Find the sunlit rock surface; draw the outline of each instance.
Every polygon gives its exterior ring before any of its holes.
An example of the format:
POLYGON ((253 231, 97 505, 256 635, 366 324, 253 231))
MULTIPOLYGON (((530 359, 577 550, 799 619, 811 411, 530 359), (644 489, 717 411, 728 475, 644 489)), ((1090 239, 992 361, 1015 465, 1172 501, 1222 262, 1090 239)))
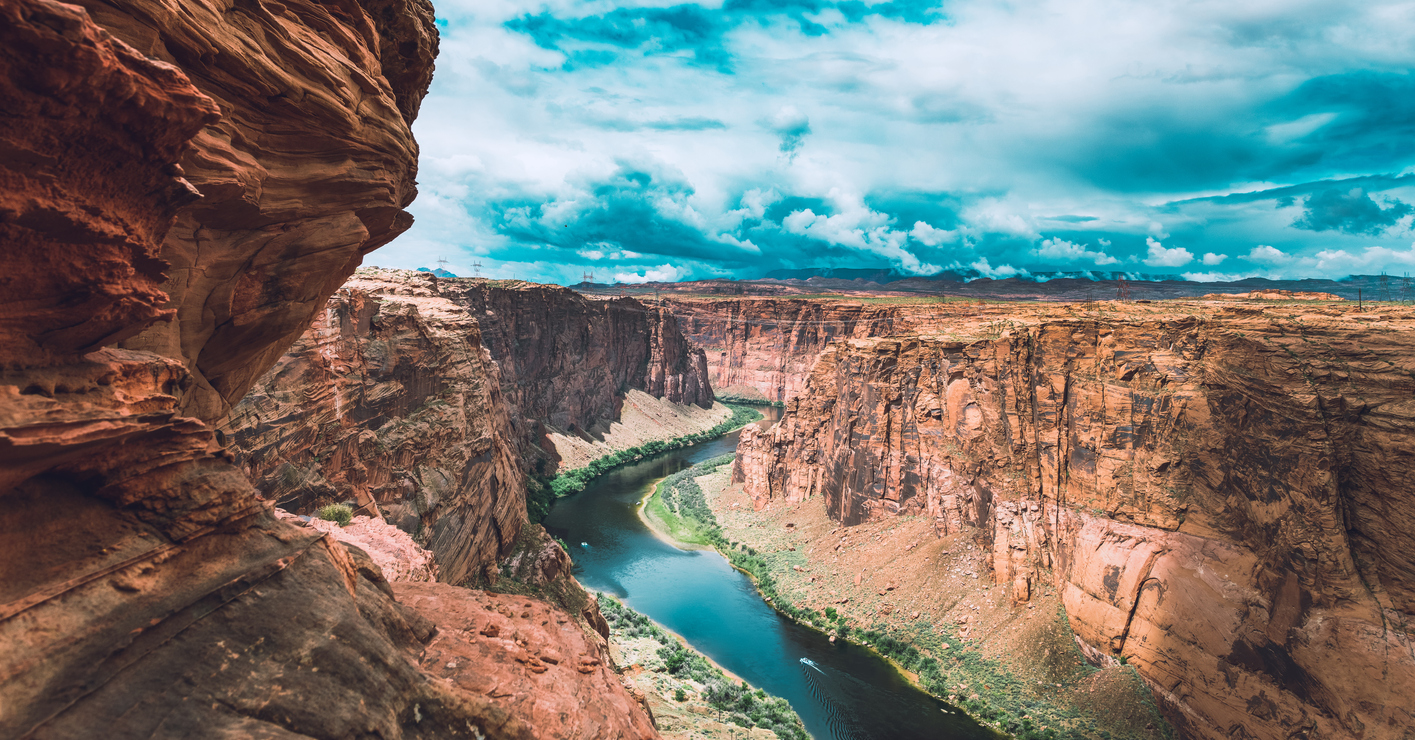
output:
POLYGON ((1074 308, 997 308, 929 333, 839 342, 824 352, 777 428, 744 431, 734 474, 757 503, 822 496, 833 517, 847 524, 908 512, 933 516, 941 533, 973 530, 990 551, 994 579, 1018 602, 1027 601, 1044 577, 1059 587, 1075 633, 1095 660, 1125 659, 1139 670, 1181 729, 1200 738, 1403 737, 1415 723, 1415 652, 1409 627, 1415 608, 1415 502, 1406 481, 1415 473, 1415 314, 1404 308, 1364 314, 1338 306, 1222 309, 1210 304, 1111 305, 1088 316, 1074 308))
POLYGON ((524 467, 539 462, 540 473, 554 474, 559 457, 556 441, 572 438, 588 449, 601 429, 622 416, 627 394, 640 394, 693 409, 677 434, 699 431, 716 423, 702 355, 683 338, 672 315, 655 311, 634 300, 592 301, 563 288, 508 281, 439 279, 425 272, 363 268, 333 296, 311 326, 232 412, 223 429, 241 466, 263 492, 289 511, 309 513, 322 504, 348 500, 420 537, 437 556, 441 579, 452 584, 476 577, 494 580, 526 517, 524 467))
POLYGON ((93 20, 81 7, 40 0, 0 0, 0 287, 0 616, 0 737, 536 738, 526 713, 428 674, 416 662, 434 632, 426 620, 399 604, 372 559, 316 531, 276 520, 209 427, 280 354, 368 250, 406 228, 414 155, 409 123, 431 72, 435 35, 429 5, 417 2, 305 4, 93 3, 93 20))

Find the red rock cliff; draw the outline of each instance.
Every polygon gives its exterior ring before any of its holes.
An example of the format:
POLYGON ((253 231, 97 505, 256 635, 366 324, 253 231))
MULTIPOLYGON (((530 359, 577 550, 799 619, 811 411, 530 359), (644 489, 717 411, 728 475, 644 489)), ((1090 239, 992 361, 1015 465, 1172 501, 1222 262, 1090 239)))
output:
POLYGON ((959 310, 947 304, 870 304, 846 301, 763 298, 743 299, 665 299, 664 306, 676 316, 684 334, 695 344, 705 349, 708 376, 714 388, 726 393, 758 393, 768 401, 782 402, 800 393, 818 354, 832 343, 851 338, 863 338, 907 333, 934 325, 941 318, 959 310))
POLYGON ((1215 317, 1199 306, 1179 314, 1129 315, 1098 321, 1043 315, 985 325, 975 340, 934 335, 848 341, 828 348, 777 428, 744 431, 734 473, 760 505, 770 498, 824 497, 831 515, 847 523, 898 513, 926 513, 948 531, 971 527, 991 551, 995 578, 1018 601, 1028 600, 1038 579, 1051 579, 1061 589, 1073 631, 1096 660, 1129 659, 1186 734, 1202 738, 1405 737, 1415 722, 1415 646, 1410 629, 1415 611, 1415 501, 1405 481, 1415 474, 1414 317, 1268 308, 1215 317))
POLYGON ((588 430, 601 420, 618 418, 624 390, 636 388, 675 402, 712 405, 701 351, 690 348, 671 315, 652 311, 633 300, 596 301, 559 287, 524 283, 439 279, 423 271, 362 269, 329 302, 324 313, 236 407, 224 428, 242 467, 264 493, 290 512, 310 513, 322 504, 351 500, 419 537, 436 554, 442 580, 455 584, 482 574, 494 580, 497 566, 509 553, 526 518, 524 472, 546 425, 561 431, 588 430))
POLYGON ((484 344, 501 368, 504 394, 520 415, 568 431, 588 428, 600 420, 616 418, 622 393, 631 387, 677 403, 710 407, 713 397, 702 351, 685 339, 674 314, 651 308, 633 299, 592 300, 566 288, 513 281, 453 280, 443 282, 446 295, 480 319, 484 344))
POLYGON ((141 0, 83 0, 95 21, 144 55, 177 66, 222 109, 221 119, 200 131, 178 168, 204 197, 180 214, 158 256, 168 265, 164 285, 175 320, 153 326, 123 345, 182 359, 193 379, 179 401, 185 415, 218 421, 296 338, 368 253, 410 227, 412 218, 402 209, 414 198, 417 149, 409 128, 430 80, 437 42, 430 3, 420 0, 254 3, 185 2, 179 7, 141 0))
POLYGON ((34 738, 142 737, 531 738, 593 708, 610 736, 653 737, 647 718, 606 671, 600 646, 541 631, 547 645, 504 645, 482 673, 520 669, 513 656, 579 651, 552 683, 566 692, 553 715, 435 678, 416 662, 434 632, 428 620, 401 606, 369 557, 315 532, 277 521, 206 425, 269 367, 366 251, 404 228, 414 158, 408 126, 430 71, 435 38, 430 8, 413 0, 381 3, 152 4, 134 0, 92 5, 106 32, 81 7, 42 0, 0 0, 0 282, 0 561, 0 736, 34 738))
POLYGON ((509 552, 525 518, 523 471, 519 462, 519 440, 502 393, 499 371, 482 345, 478 319, 440 293, 437 279, 426 273, 362 270, 333 296, 311 327, 236 407, 223 428, 243 470, 266 496, 290 512, 309 513, 323 504, 352 500, 366 513, 381 515, 417 537, 436 554, 442 579, 455 584, 491 568, 509 552))

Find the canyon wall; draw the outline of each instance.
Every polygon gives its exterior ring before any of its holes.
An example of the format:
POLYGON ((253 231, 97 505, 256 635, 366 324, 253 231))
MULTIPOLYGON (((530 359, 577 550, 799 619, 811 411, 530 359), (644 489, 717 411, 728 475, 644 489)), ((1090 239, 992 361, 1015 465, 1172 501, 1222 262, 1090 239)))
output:
POLYGON ((634 299, 593 300, 562 287, 511 281, 457 280, 444 282, 448 297, 469 310, 483 323, 482 340, 501 369, 505 396, 522 417, 547 423, 558 430, 573 432, 616 417, 624 392, 632 388, 677 403, 711 407, 713 396, 704 354, 686 339, 674 314, 647 306, 634 299))
POLYGON ((192 382, 179 396, 183 414, 211 422, 223 418, 229 409, 301 333, 366 254, 408 229, 413 219, 403 208, 414 199, 418 148, 409 129, 430 81, 438 42, 431 4, 423 0, 294 0, 278 3, 185 2, 178 6, 145 0, 80 0, 96 23, 147 57, 176 66, 221 109, 220 119, 201 129, 172 171, 185 177, 202 196, 180 213, 157 257, 167 264, 164 290, 173 319, 150 326, 122 346, 182 359, 192 382))
MULTIPOLYGON (((278 519, 219 442, 212 423, 279 357, 366 252, 407 228, 415 152, 409 126, 430 75, 436 38, 430 5, 419 0, 164 5, 140 0, 64 4, 45 0, 0 0, 0 288, 0 641, 0 736, 34 738, 116 737, 535 738, 534 713, 434 675, 416 662, 435 632, 427 620, 402 605, 367 554, 278 519)), ((514 666, 513 655, 566 655, 552 682, 582 712, 594 708, 610 736, 654 738, 653 728, 605 666, 602 645, 561 635, 575 626, 537 633, 549 645, 502 644, 492 658, 514 666)))
POLYGON ((442 580, 454 584, 478 576, 494 581, 499 562, 508 555, 526 519, 524 468, 539 459, 558 460, 547 434, 587 434, 619 416, 628 390, 638 390, 672 402, 711 407, 712 401, 701 350, 693 350, 678 330, 673 315, 652 311, 633 300, 592 301, 564 288, 518 282, 440 279, 427 272, 363 269, 338 291, 311 327, 237 405, 223 428, 238 462, 263 493, 291 512, 312 513, 319 505, 351 500, 365 513, 380 515, 421 539, 436 554, 442 580))
POLYGON ((1301 737, 1408 738, 1415 721, 1415 649, 1410 628, 1415 611, 1415 500, 1406 482, 1415 472, 1415 316, 1350 313, 1337 309, 1233 309, 1222 315, 1197 304, 1166 314, 1167 308, 1133 306, 1097 319, 1021 308, 966 338, 935 334, 845 341, 827 348, 778 427, 744 431, 733 473, 757 504, 822 496, 832 516, 847 524, 904 513, 933 516, 942 532, 971 531, 990 552, 995 581, 1017 602, 1028 600, 1043 578, 1060 588, 1073 631, 1092 659, 1128 661, 1150 685, 1174 722, 1190 737, 1271 739, 1301 737))
POLYGON ((519 437, 503 397, 498 369, 481 343, 478 319, 440 293, 431 274, 361 270, 331 298, 311 327, 235 408, 222 429, 241 468, 265 496, 287 511, 310 514, 321 505, 349 500, 358 503, 358 513, 381 516, 419 538, 436 555, 441 578, 454 584, 490 569, 508 553, 526 517, 519 437))
POLYGON ((724 394, 782 402, 800 393, 818 354, 831 344, 848 339, 903 334, 931 327, 967 309, 962 305, 926 300, 874 303, 840 300, 752 298, 733 299, 679 298, 663 300, 663 305, 676 316, 685 336, 705 350, 708 375, 713 387, 724 394))

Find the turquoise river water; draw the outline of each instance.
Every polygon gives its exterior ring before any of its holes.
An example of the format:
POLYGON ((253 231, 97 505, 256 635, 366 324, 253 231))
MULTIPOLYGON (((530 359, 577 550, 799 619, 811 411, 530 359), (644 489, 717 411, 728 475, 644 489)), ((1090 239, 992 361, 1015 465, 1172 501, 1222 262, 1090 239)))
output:
MULTIPOLYGON (((683 637, 696 649, 755 686, 788 700, 815 740, 990 740, 997 736, 961 712, 913 687, 887 662, 862 647, 838 642, 780 616, 760 597, 750 580, 714 551, 681 550, 658 539, 640 520, 636 508, 660 479, 703 460, 734 451, 737 441, 736 432, 712 442, 665 453, 616 469, 592 482, 582 493, 557 501, 545 523, 546 529, 569 544, 577 578, 588 588, 612 594, 683 637)), ((774 422, 781 410, 767 407, 762 425, 774 422)))

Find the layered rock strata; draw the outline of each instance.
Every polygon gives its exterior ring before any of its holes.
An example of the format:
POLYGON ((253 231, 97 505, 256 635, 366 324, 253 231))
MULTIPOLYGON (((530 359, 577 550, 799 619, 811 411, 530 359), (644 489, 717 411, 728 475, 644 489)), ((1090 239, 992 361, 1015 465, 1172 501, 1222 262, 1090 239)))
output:
POLYGON ((367 253, 391 240, 412 224, 405 207, 415 196, 417 148, 409 128, 429 84, 438 43, 431 4, 424 0, 343 0, 334 3, 299 0, 277 3, 183 2, 180 7, 144 0, 80 0, 97 23, 147 57, 176 66, 219 106, 222 118, 197 132, 193 147, 173 166, 203 195, 180 214, 157 256, 168 265, 162 287, 174 320, 151 326, 123 346, 182 359, 193 382, 180 396, 183 414, 211 422, 219 419, 302 332, 367 253))
POLYGON ((686 338, 674 313, 647 306, 634 299, 593 300, 565 288, 514 281, 448 280, 443 289, 450 299, 467 308, 483 324, 482 341, 501 368, 504 395, 521 416, 546 423, 560 432, 587 428, 602 420, 617 419, 624 392, 634 388, 675 403, 711 407, 713 398, 704 353, 686 338))
POLYGON ((414 534, 435 552, 443 581, 493 580, 525 521, 524 463, 542 460, 541 472, 553 473, 563 447, 571 461, 635 433, 675 436, 713 426, 727 411, 720 405, 714 410, 702 352, 685 341, 672 315, 651 310, 632 300, 594 301, 562 288, 524 283, 440 279, 426 272, 362 269, 339 290, 310 328, 235 408, 223 429, 243 469, 267 496, 289 511, 308 514, 322 504, 348 500, 414 534), (621 430, 610 422, 641 417, 671 421, 658 430, 621 430), (645 407, 667 402, 644 413, 625 406, 626 398, 645 407))
POLYGON ((382 517, 413 534, 436 554, 442 579, 455 584, 482 573, 508 554, 526 515, 518 436, 503 396, 497 367, 481 344, 478 320, 439 292, 436 279, 426 274, 363 270, 328 301, 324 312, 240 403, 222 427, 243 471, 282 509, 308 514, 322 504, 355 500, 361 512, 382 517))
POLYGON ((1402 738, 1415 723, 1415 654, 1410 627, 1415 610, 1415 563, 1410 556, 1412 499, 1404 480, 1415 473, 1414 317, 1299 308, 1237 311, 1218 317, 1195 305, 1178 314, 1156 305, 1099 320, 1031 315, 973 342, 926 336, 848 341, 827 349, 777 428, 744 431, 733 474, 759 505, 821 496, 833 517, 847 524, 900 513, 927 514, 947 533, 972 530, 990 552, 993 576, 1015 602, 1027 601, 1044 578, 1060 589, 1073 631, 1095 660, 1127 659, 1151 686, 1177 724, 1194 737, 1288 738, 1293 736, 1402 738))
POLYGON ((431 68, 431 8, 418 2, 236 5, 185 3, 178 9, 135 1, 93 6, 112 36, 77 6, 41 0, 0 0, 0 262, 4 291, 0 311, 0 592, 0 736, 34 738, 116 737, 531 738, 535 728, 494 699, 437 681, 415 662, 433 632, 425 621, 399 604, 371 559, 321 533, 277 521, 206 424, 269 366, 367 249, 406 226, 413 157, 407 125, 431 68), (207 199, 187 216, 196 186, 207 199))
POLYGON ((800 394, 817 356, 831 344, 849 339, 904 334, 934 326, 938 321, 964 309, 945 303, 863 303, 858 301, 757 298, 753 299, 683 299, 663 300, 665 308, 674 314, 688 339, 705 350, 708 377, 713 387, 720 391, 780 403, 800 394))

